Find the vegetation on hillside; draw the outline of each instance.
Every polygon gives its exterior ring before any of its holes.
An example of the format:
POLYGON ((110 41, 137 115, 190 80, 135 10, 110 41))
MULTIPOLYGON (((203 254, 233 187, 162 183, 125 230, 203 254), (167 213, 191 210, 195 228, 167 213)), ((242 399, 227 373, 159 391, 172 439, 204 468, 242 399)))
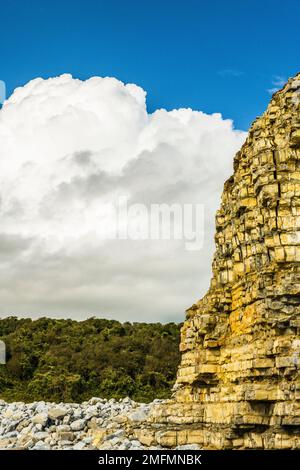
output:
POLYGON ((118 398, 129 396, 138 401, 150 401, 156 398, 166 398, 170 396, 172 386, 174 382, 179 361, 179 332, 180 326, 173 323, 166 324, 128 323, 121 324, 117 321, 94 318, 79 322, 71 320, 41 318, 36 320, 8 317, 0 320, 0 339, 6 343, 7 351, 7 365, 0 365, 0 398, 10 401, 72 401, 81 402, 95 396, 106 398, 118 398))

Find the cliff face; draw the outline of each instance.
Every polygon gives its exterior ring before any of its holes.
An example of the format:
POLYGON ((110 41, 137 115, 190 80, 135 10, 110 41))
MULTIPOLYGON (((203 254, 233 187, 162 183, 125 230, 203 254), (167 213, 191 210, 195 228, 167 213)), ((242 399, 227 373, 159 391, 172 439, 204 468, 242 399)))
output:
POLYGON ((234 158, 234 174, 225 184, 220 208, 216 216, 216 249, 213 262, 213 275, 207 295, 187 311, 187 319, 182 329, 181 345, 182 359, 175 388, 174 399, 164 405, 155 406, 150 420, 158 426, 155 433, 152 428, 139 433, 163 444, 169 445, 194 443, 213 448, 300 448, 300 189, 300 74, 288 82, 284 89, 274 95, 266 112, 252 124, 246 143, 234 158))

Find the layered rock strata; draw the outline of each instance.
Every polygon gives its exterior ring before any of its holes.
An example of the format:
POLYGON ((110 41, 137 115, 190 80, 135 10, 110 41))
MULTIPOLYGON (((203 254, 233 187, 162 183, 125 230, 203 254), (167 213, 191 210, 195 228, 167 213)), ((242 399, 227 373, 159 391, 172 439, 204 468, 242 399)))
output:
POLYGON ((175 388, 174 398, 163 405, 154 406, 148 428, 144 427, 135 431, 145 442, 173 446, 178 444, 197 443, 206 448, 253 448, 257 449, 300 448, 300 168, 300 74, 274 95, 265 113, 253 123, 245 143, 234 159, 234 174, 225 184, 220 208, 216 215, 215 253, 213 263, 213 275, 208 293, 187 311, 187 318, 182 329, 181 345, 182 359, 175 388))

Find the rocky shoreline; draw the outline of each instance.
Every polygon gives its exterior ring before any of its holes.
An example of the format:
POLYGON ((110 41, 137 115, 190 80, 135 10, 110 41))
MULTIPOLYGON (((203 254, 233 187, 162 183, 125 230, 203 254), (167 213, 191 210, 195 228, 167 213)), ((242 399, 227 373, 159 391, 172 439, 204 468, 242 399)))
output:
MULTIPOLYGON (((0 400, 0 449, 56 450, 145 450, 164 449, 160 446, 146 446, 139 441, 128 425, 128 422, 142 422, 146 420, 152 404, 137 403, 128 397, 122 400, 94 398, 80 404, 76 403, 58 403, 36 402, 28 404, 21 402, 10 403, 0 400)), ((198 446, 191 445, 174 447, 174 449, 198 449, 198 446)), ((155 400, 154 404, 158 404, 161 400, 155 400)))

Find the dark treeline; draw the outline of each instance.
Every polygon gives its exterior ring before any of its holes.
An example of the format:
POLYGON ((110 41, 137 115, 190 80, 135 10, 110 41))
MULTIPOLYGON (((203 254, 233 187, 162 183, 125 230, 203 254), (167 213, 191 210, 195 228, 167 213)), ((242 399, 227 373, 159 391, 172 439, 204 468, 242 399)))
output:
POLYGON ((106 398, 120 398, 128 396, 138 401, 150 401, 156 398, 166 398, 170 396, 172 386, 174 382, 179 361, 179 325, 173 324, 121 323, 117 321, 93 318, 80 322, 69 320, 42 318, 35 320, 10 317, 0 320, 0 339, 6 343, 7 353, 7 365, 0 365, 0 398, 10 401, 72 401, 81 402, 95 396, 106 398))

